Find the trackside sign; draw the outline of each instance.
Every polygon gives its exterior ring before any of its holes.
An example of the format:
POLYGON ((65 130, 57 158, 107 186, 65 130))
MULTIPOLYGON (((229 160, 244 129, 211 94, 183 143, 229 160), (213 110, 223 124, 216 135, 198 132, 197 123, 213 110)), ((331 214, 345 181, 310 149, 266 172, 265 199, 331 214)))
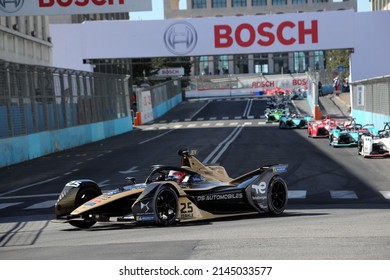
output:
POLYGON ((0 16, 23 16, 46 15, 84 14, 105 13, 130 12, 137 11, 151 11, 152 7, 151 0, 0 0, 0 16))

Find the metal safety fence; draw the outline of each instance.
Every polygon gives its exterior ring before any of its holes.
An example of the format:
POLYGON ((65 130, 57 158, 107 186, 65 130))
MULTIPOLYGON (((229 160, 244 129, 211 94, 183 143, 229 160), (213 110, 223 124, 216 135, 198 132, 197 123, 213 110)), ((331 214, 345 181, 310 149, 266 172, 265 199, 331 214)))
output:
POLYGON ((165 103, 166 102, 175 96, 182 91, 182 87, 183 87, 181 78, 176 78, 159 84, 150 88, 153 107, 157 107, 161 104, 165 103))
POLYGON ((358 81, 352 83, 352 91, 353 95, 352 102, 352 106, 354 109, 371 113, 390 117, 390 75, 386 76, 380 77, 364 80, 358 81))
POLYGON ((0 138, 5 138, 51 130, 55 130, 80 125, 116 119, 131 116, 129 89, 128 91, 128 76, 104 74, 31 65, 15 64, 6 62, 0 63, 0 138))

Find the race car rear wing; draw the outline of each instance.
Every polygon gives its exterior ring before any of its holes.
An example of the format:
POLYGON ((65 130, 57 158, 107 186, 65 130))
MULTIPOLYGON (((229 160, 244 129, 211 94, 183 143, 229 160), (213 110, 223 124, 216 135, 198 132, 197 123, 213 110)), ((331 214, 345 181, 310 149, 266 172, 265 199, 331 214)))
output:
POLYGON ((269 172, 278 174, 282 173, 286 173, 288 169, 288 165, 286 164, 273 164, 269 165, 266 165, 254 170, 247 173, 236 178, 229 182, 233 184, 240 183, 254 176, 259 175, 265 172, 269 172))
POLYGON ((269 165, 265 165, 261 167, 251 171, 232 180, 230 183, 235 184, 243 182, 254 176, 259 175, 265 172, 269 172, 277 174, 284 173, 286 173, 288 168, 288 164, 271 164, 269 165))

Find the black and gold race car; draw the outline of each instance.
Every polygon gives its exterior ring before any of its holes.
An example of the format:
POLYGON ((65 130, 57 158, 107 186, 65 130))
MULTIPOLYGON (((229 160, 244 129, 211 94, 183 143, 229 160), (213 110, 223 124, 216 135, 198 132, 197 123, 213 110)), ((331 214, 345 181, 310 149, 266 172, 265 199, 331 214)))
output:
POLYGON ((151 224, 165 226, 180 222, 185 222, 259 213, 278 215, 282 214, 286 207, 288 199, 288 190, 287 185, 280 173, 287 172, 287 165, 283 164, 270 165, 261 167, 236 178, 230 178, 223 166, 208 166, 203 164, 193 155, 186 150, 180 150, 181 166, 154 166, 150 174, 144 183, 136 184, 134 179, 129 179, 128 185, 103 193, 97 184, 91 180, 75 180, 66 184, 55 205, 56 222, 65 222, 79 228, 89 228, 98 222, 115 223, 151 224))

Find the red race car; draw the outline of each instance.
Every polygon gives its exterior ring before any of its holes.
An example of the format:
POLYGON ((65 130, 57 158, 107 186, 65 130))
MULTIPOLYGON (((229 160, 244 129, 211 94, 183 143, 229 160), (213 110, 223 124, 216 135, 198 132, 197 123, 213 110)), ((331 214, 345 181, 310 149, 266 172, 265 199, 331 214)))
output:
POLYGON ((328 114, 324 119, 320 120, 314 120, 308 121, 307 129, 308 135, 308 137, 317 138, 327 138, 329 137, 329 133, 331 129, 336 129, 337 127, 344 126, 345 122, 348 121, 345 117, 332 117, 328 114))

